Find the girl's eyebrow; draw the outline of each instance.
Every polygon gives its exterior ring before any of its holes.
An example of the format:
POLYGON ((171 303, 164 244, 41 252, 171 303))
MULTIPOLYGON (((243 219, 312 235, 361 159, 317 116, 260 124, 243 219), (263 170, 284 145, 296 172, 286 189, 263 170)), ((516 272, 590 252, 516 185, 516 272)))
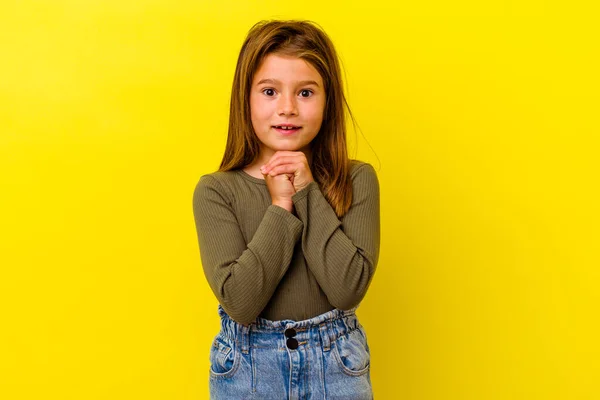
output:
MULTIPOLYGON (((299 86, 312 85, 319 87, 318 83, 316 81, 312 80, 303 80, 305 81, 301 81, 297 82, 299 86)), ((273 84, 280 84, 282 83, 278 80, 274 79, 262 79, 256 84, 259 85, 264 83, 273 84)))

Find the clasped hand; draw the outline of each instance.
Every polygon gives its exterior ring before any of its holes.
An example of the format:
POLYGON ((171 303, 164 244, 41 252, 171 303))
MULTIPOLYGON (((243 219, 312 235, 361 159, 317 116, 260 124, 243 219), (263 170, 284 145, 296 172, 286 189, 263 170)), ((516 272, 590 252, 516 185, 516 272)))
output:
POLYGON ((274 204, 278 204, 291 211, 292 202, 291 198, 296 192, 301 190, 314 180, 305 154, 300 151, 277 151, 266 164, 261 167, 261 172, 264 177, 271 195, 274 204))

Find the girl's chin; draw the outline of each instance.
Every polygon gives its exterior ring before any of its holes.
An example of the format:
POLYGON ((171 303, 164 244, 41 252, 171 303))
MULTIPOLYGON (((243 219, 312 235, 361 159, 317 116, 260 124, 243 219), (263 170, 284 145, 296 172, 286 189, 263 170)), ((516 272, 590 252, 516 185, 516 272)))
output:
POLYGON ((297 146, 276 146, 274 147, 269 147, 269 150, 273 151, 271 152, 282 151, 300 151, 300 148, 297 146))
POLYGON ((271 142, 262 142, 262 146, 264 150, 271 152, 282 151, 302 151, 302 149, 307 149, 309 145, 307 144, 301 143, 291 140, 287 140, 284 138, 280 138, 271 142))

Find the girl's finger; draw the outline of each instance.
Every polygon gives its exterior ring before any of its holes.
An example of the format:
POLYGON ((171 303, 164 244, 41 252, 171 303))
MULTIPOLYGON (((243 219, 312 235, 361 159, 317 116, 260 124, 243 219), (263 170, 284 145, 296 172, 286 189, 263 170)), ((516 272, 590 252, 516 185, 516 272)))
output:
POLYGON ((264 173, 268 173, 271 169, 279 165, 286 164, 296 163, 301 160, 298 160, 298 156, 280 156, 275 159, 271 160, 261 168, 261 171, 264 171, 264 173))
POLYGON ((269 171, 267 175, 273 176, 281 174, 286 174, 290 173, 291 174, 295 173, 297 168, 296 164, 283 164, 285 165, 280 165, 276 166, 269 171))
POLYGON ((291 151, 278 151, 274 153, 274 154, 268 161, 265 165, 274 163, 279 159, 285 157, 305 157, 304 153, 300 151, 293 152, 291 151))

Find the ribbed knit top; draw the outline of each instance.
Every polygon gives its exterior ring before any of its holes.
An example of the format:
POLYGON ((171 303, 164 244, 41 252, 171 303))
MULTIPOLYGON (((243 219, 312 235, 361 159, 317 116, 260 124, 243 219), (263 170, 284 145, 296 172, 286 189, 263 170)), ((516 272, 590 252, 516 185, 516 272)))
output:
POLYGON ((249 175, 241 169, 224 172, 218 171, 201 176, 193 192, 193 208, 202 266, 211 289, 226 312, 237 322, 246 325, 260 317, 272 320, 292 319, 297 321, 307 319, 336 308, 345 310, 357 306, 365 295, 375 272, 379 255, 380 233, 380 209, 379 182, 374 168, 368 163, 352 159, 350 170, 353 192, 351 209, 339 219, 316 182, 312 182, 293 195, 294 213, 273 204, 265 180, 249 175))

